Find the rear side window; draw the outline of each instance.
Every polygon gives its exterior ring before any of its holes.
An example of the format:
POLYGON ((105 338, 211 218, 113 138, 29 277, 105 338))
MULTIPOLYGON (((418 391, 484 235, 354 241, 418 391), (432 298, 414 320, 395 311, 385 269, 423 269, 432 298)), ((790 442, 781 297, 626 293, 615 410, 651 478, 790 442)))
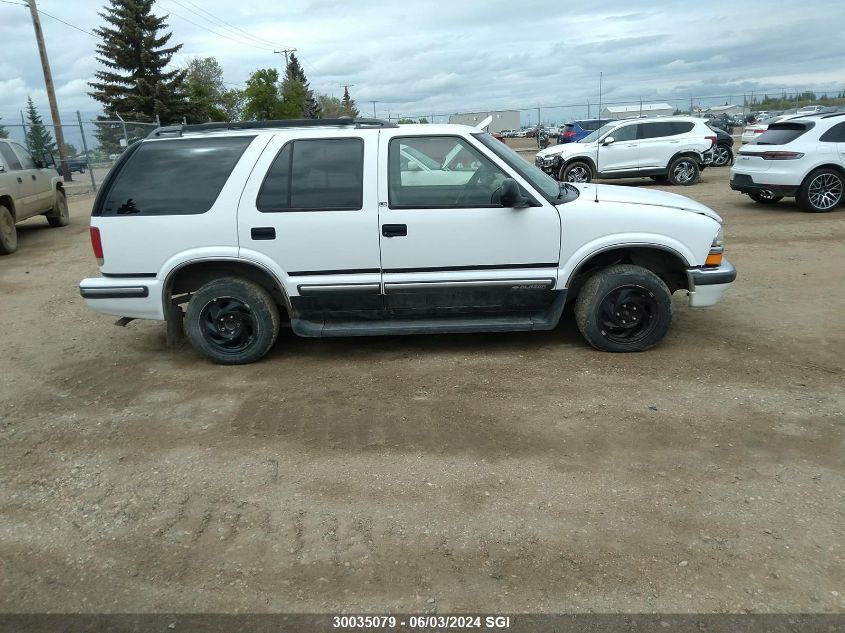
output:
POLYGON ((594 131, 600 128, 607 121, 601 120, 586 120, 579 123, 582 128, 586 131, 594 131))
POLYGON ((0 142, 0 153, 9 170, 21 170, 22 166, 20 161, 7 143, 0 142))
POLYGON ((758 145, 782 145, 790 143, 801 136, 807 131, 813 127, 813 123, 782 122, 770 125, 768 128, 754 143, 758 145))
POLYGON ((287 143, 277 155, 268 171, 257 198, 256 206, 259 211, 266 212, 340 210, 358 210, 362 208, 364 142, 359 138, 313 139, 298 140, 287 143))
POLYGON ((845 143, 845 121, 834 126, 828 130, 820 137, 820 141, 825 142, 832 142, 845 143))
POLYGON ((689 122, 677 122, 662 121, 658 122, 643 123, 639 125, 640 130, 639 135, 639 139, 647 139, 665 137, 677 135, 689 132, 693 129, 695 123, 689 122))
POLYGON ((210 210, 233 169, 254 136, 239 136, 155 141, 141 143, 118 174, 106 197, 101 216, 127 215, 151 216, 200 214, 210 210))

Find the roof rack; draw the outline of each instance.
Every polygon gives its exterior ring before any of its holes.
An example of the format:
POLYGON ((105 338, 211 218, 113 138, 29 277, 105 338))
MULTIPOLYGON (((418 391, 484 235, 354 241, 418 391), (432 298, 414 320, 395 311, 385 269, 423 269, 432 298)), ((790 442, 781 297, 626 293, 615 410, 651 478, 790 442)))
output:
POLYGON ((184 124, 159 127, 148 134, 147 138, 159 138, 165 136, 175 136, 180 137, 187 133, 198 132, 279 128, 326 127, 352 127, 356 129, 369 128, 395 128, 399 125, 380 119, 341 117, 326 119, 298 119, 231 122, 218 122, 199 124, 184 124))

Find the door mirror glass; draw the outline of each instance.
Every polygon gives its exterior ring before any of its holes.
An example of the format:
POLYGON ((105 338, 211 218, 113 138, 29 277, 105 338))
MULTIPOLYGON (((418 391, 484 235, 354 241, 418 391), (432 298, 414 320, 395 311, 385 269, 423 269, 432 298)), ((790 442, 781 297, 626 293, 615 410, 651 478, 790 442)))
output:
POLYGON ((603 140, 602 144, 605 146, 612 144, 616 141, 615 140, 613 136, 608 136, 603 140))
POLYGON ((526 197, 522 196, 519 186, 515 180, 511 178, 505 178, 502 183, 501 187, 501 191, 499 199, 502 206, 508 208, 524 208, 530 205, 529 201, 526 197))

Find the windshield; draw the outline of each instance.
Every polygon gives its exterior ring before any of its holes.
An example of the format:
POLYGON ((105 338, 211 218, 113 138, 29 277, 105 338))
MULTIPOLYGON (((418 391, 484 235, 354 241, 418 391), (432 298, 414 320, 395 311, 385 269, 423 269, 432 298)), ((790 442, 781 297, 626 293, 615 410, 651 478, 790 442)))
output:
POLYGON ((588 135, 580 140, 579 143, 589 143, 597 141, 599 138, 616 127, 618 124, 614 122, 614 123, 607 124, 592 132, 588 135))
POLYGON ((489 149, 503 160, 518 173, 540 191, 551 203, 560 204, 559 196, 561 191, 559 183, 533 164, 529 162, 504 143, 485 133, 475 133, 474 136, 489 149))
POLYGON ((441 168, 440 164, 426 155, 412 147, 406 146, 401 151, 406 154, 408 158, 412 159, 429 170, 440 170, 441 168))

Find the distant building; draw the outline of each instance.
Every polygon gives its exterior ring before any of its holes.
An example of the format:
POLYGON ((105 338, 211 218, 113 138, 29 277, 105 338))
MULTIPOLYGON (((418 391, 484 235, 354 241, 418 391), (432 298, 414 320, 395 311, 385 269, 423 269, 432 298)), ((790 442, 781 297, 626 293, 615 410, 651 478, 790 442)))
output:
POLYGON ((475 126, 491 115, 493 119, 488 128, 489 132, 500 132, 504 130, 516 130, 520 128, 520 115, 519 111, 510 110, 506 111, 497 111, 466 113, 457 113, 449 116, 449 124, 458 124, 471 126, 475 126))
POLYGON ((674 109, 669 103, 642 103, 644 104, 620 105, 607 106, 601 110, 601 118, 608 119, 622 119, 641 115, 650 116, 669 116, 674 113, 674 109))
POLYGON ((722 105, 718 106, 714 106, 707 108, 705 112, 714 114, 715 115, 727 114, 729 116, 740 116, 744 114, 744 107, 737 105, 722 105))

